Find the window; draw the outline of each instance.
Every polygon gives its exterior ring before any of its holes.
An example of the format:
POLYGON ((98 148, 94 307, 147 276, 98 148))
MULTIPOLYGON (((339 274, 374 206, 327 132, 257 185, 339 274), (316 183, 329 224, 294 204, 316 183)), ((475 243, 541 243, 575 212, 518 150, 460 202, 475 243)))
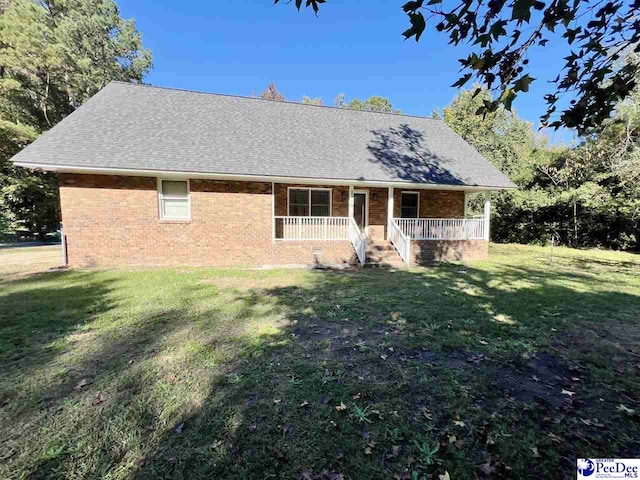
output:
POLYGON ((401 218, 418 218, 419 192, 401 192, 401 218))
POLYGON ((188 180, 164 180, 160 179, 159 185, 160 218, 170 220, 190 220, 190 215, 189 183, 188 180))
POLYGON ((289 204, 289 216, 311 216, 315 217, 331 215, 331 189, 313 189, 289 188, 288 192, 289 204))

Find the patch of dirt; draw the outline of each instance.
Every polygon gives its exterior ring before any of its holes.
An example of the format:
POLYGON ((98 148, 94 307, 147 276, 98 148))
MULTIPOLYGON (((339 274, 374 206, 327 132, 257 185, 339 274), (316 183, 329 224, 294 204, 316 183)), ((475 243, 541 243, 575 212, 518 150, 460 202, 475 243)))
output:
POLYGON ((216 286, 221 289, 234 289, 242 291, 255 290, 262 290, 286 287, 295 286, 299 285, 300 281, 295 275, 288 275, 286 276, 262 277, 261 278, 251 277, 222 276, 210 277, 200 280, 200 284, 216 286))

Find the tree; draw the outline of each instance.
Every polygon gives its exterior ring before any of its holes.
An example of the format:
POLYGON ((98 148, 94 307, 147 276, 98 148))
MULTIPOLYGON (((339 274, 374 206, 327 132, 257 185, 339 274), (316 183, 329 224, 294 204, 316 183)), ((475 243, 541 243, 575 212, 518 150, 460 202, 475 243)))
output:
POLYGON ((271 81, 265 90, 263 90, 261 94, 261 98, 264 99, 278 101, 285 101, 285 97, 282 93, 278 91, 273 81, 271 81))
POLYGON ((392 104, 389 99, 379 96, 372 96, 363 101, 356 98, 347 103, 344 94, 339 94, 335 99, 335 106, 341 108, 346 108, 355 110, 376 112, 401 114, 401 110, 394 109, 392 104))
POLYGON ((303 104, 312 105, 322 106, 323 104, 322 98, 318 97, 312 98, 307 96, 303 96, 302 102, 303 104))
POLYGON ((531 124, 518 118, 516 112, 509 112, 502 108, 483 117, 474 115, 478 105, 492 97, 486 89, 475 95, 473 91, 462 91, 443 112, 437 112, 449 126, 471 144, 491 162, 507 174, 518 186, 519 190, 494 193, 494 214, 492 220, 492 240, 525 243, 546 243, 552 236, 563 244, 579 247, 636 248, 640 247, 640 147, 640 94, 636 91, 619 106, 615 116, 605 124, 603 130, 589 137, 578 147, 550 146, 544 137, 534 134, 531 124))
MULTIPOLYGON (((543 47, 550 42, 564 42, 566 51, 565 64, 555 80, 555 89, 544 97, 548 107, 541 119, 543 126, 575 128, 580 135, 588 133, 599 127, 604 120, 610 117, 617 104, 633 92, 640 67, 636 61, 621 61, 631 50, 640 51, 640 21, 637 15, 640 8, 640 0, 513 0, 509 2, 502 0, 429 0, 410 0, 402 6, 411 26, 401 35, 419 41, 428 24, 434 23, 436 30, 448 36, 450 44, 457 46, 466 44, 475 50, 465 58, 460 59, 463 75, 453 86, 461 87, 474 79, 492 91, 493 97, 479 106, 478 113, 485 114, 496 111, 502 106, 509 111, 516 96, 529 90, 530 85, 534 80, 527 55, 532 48, 543 47), (559 108, 559 101, 563 95, 568 96, 569 104, 559 108)), ((318 13, 319 7, 326 0, 306 0, 305 5, 318 13)), ((303 0, 295 0, 295 6, 300 10, 303 0)))
POLYGON ((2 12, 0 16, 0 213, 11 228, 25 228, 40 234, 50 231, 57 222, 57 180, 55 175, 30 171, 13 166, 7 159, 72 112, 111 80, 140 81, 151 66, 151 53, 142 47, 142 41, 133 21, 122 19, 113 0, 5 0, 0 5, 2 12))

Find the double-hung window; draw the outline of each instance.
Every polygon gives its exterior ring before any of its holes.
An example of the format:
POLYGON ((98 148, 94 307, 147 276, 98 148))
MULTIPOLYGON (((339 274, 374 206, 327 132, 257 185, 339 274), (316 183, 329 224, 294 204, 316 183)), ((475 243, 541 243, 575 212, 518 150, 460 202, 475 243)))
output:
POLYGON ((288 191, 288 208, 289 216, 310 216, 315 217, 331 215, 331 189, 297 188, 290 188, 288 191))
POLYGON ((401 192, 401 218, 418 218, 419 194, 418 192, 401 192))
POLYGON ((159 179, 158 183, 160 218, 164 220, 190 220, 190 209, 189 184, 189 180, 171 180, 159 179))

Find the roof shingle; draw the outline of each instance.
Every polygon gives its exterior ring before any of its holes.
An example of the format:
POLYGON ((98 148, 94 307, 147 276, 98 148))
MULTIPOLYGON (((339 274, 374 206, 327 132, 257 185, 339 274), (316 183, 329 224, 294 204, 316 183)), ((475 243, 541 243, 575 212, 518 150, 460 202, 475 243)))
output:
POLYGON ((267 176, 471 186, 514 188, 514 184, 441 121, 429 118, 377 113, 222 95, 112 82, 80 108, 15 156, 12 161, 22 164, 42 164, 57 166, 267 176))

